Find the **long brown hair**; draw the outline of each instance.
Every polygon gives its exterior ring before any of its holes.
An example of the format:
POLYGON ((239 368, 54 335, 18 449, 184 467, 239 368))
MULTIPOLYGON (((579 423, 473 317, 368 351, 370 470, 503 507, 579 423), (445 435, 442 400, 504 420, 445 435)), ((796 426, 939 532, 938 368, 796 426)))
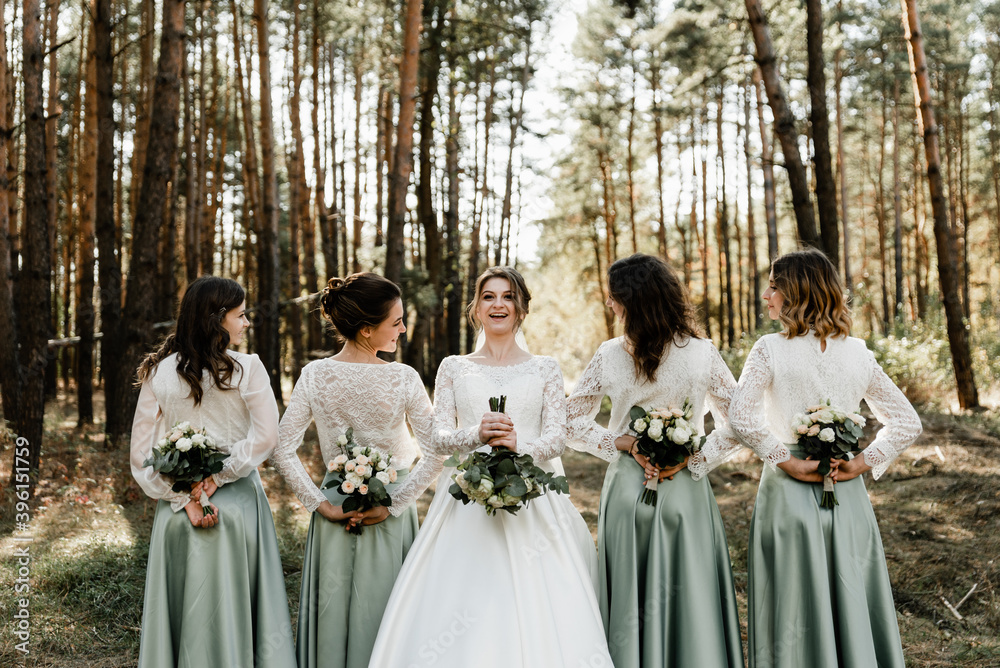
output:
POLYGON ((351 274, 344 279, 337 277, 329 279, 327 286, 321 293, 321 310, 323 315, 333 326, 338 336, 346 340, 354 340, 363 327, 376 327, 388 317, 393 306, 401 297, 401 290, 396 284, 382 276, 371 272, 351 274))
POLYGON ((240 366, 226 351, 230 341, 229 333, 221 324, 227 312, 240 306, 246 300, 246 292, 240 284, 230 279, 204 275, 192 282, 186 290, 181 302, 174 331, 165 339, 158 350, 146 356, 138 368, 138 384, 144 382, 162 360, 173 353, 177 354, 177 372, 191 388, 191 395, 196 405, 200 404, 203 397, 202 379, 203 371, 208 370, 216 387, 224 390, 233 389, 230 384, 234 371, 240 366))
POLYGON ((694 317, 694 312, 683 285, 673 270, 661 258, 643 254, 635 254, 612 263, 608 271, 608 287, 611 298, 623 307, 625 337, 635 364, 636 375, 653 383, 664 352, 667 346, 681 339, 699 336, 694 317))
POLYGON ((813 329, 822 342, 829 337, 850 336, 852 321, 849 309, 844 297, 844 288, 836 269, 824 253, 810 249, 785 254, 772 263, 772 279, 774 286, 783 296, 784 302, 778 317, 784 328, 784 335, 789 339, 807 334, 813 329))
POLYGON ((483 327, 476 314, 480 304, 485 283, 492 278, 503 278, 508 281, 514 304, 516 321, 514 327, 514 332, 518 329, 528 314, 531 296, 523 276, 514 268, 507 266, 495 266, 487 269, 479 275, 476 282, 474 299, 467 306, 467 317, 476 329, 483 327))

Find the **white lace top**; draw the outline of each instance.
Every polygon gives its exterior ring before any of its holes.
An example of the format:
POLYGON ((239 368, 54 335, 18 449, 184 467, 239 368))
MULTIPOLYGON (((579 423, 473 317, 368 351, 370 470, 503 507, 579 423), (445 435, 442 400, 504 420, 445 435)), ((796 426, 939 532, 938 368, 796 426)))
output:
POLYGON ((835 408, 850 412, 858 411, 861 399, 865 400, 883 427, 863 453, 865 463, 872 467, 874 478, 878 479, 897 456, 917 438, 922 429, 919 417, 907 399, 880 367, 862 340, 851 337, 827 339, 826 350, 822 352, 819 338, 812 334, 788 340, 781 334, 770 334, 759 339, 748 356, 730 410, 730 420, 734 429, 772 468, 791 457, 787 445, 797 441, 792 426, 793 416, 828 399, 835 408))
MULTIPOLYGON (((420 453, 407 428, 408 421, 422 447, 427 447, 432 437, 433 415, 429 399, 417 372, 411 367, 399 363, 381 364, 348 363, 324 358, 310 363, 303 368, 279 427, 278 444, 271 457, 271 462, 310 512, 315 510, 326 498, 304 468, 296 452, 310 423, 315 422, 324 465, 343 451, 336 440, 352 427, 356 445, 377 449, 392 456, 391 467, 398 469, 409 468, 420 453)), ((389 511, 396 515, 402 513, 418 494, 407 494, 402 484, 390 493, 393 503, 389 511)))
POLYGON ((238 363, 230 383, 234 389, 224 390, 214 386, 208 371, 204 372, 202 402, 195 406, 189 386, 176 371, 176 354, 168 356, 160 362, 149 379, 142 385, 134 418, 131 440, 130 457, 132 475, 148 496, 169 501, 174 512, 181 510, 191 499, 189 494, 171 492, 171 482, 152 469, 143 467, 143 461, 150 456, 153 448, 166 430, 181 421, 189 421, 195 429, 205 428, 220 449, 229 453, 222 471, 214 476, 216 483, 220 485, 235 481, 250 474, 267 458, 277 441, 278 411, 266 369, 257 355, 249 355, 230 350, 228 354, 238 363))
POLYGON ((506 396, 505 412, 512 419, 517 436, 517 452, 532 455, 537 465, 547 470, 553 470, 547 461, 560 455, 564 449, 566 434, 566 404, 562 374, 557 362, 551 357, 535 356, 523 362, 508 366, 487 366, 459 356, 451 356, 444 359, 439 367, 435 386, 433 447, 425 452, 423 457, 399 489, 409 496, 418 496, 441 474, 444 459, 457 452, 464 453, 481 448, 486 449, 478 434, 483 414, 490 411, 489 401, 490 397, 506 396))
POLYGON ((618 436, 628 433, 629 412, 633 406, 651 409, 681 408, 686 398, 692 403, 695 425, 700 433, 704 433, 704 414, 711 408, 716 428, 707 438, 701 451, 689 459, 688 468, 696 481, 738 451, 742 445, 727 424, 730 398, 736 387, 736 381, 715 347, 709 340, 689 339, 668 347, 665 351, 654 383, 636 376, 634 361, 625 348, 624 336, 603 343, 588 365, 567 403, 568 428, 571 447, 613 462, 621 455, 614 442, 618 436), (613 401, 608 430, 593 421, 605 395, 613 401))

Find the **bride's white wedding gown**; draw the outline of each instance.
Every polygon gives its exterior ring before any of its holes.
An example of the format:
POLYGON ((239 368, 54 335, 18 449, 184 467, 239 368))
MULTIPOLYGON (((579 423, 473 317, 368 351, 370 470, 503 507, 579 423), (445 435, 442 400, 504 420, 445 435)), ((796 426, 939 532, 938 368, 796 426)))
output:
POLYGON ((462 357, 449 357, 440 364, 435 392, 435 451, 427 454, 406 482, 426 485, 440 472, 432 505, 400 572, 383 617, 370 664, 372 668, 456 667, 499 668, 612 667, 595 592, 596 548, 584 521, 567 496, 548 492, 515 515, 499 512, 491 518, 479 504, 464 505, 449 494, 454 468, 441 469, 443 459, 456 451, 464 453, 482 447, 477 432, 483 414, 489 410, 489 397, 506 395, 506 413, 512 418, 518 437, 518 451, 530 453, 543 469, 556 470, 551 460, 563 451, 565 440, 565 398, 561 373, 554 359, 539 356, 509 367, 484 366, 462 357))

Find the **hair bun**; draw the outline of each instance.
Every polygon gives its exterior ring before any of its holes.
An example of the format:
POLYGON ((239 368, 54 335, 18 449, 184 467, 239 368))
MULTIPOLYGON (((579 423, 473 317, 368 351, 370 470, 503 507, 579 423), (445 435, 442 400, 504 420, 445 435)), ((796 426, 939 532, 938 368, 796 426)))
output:
POLYGON ((338 277, 333 278, 329 279, 326 290, 330 291, 338 291, 345 286, 345 280, 338 277))

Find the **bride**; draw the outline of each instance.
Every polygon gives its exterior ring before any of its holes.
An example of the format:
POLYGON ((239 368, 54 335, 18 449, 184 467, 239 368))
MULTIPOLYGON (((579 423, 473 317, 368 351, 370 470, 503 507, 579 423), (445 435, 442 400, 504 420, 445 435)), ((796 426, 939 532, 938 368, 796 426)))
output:
POLYGON ((519 272, 508 267, 492 267, 479 277, 469 315, 485 335, 485 344, 472 355, 447 357, 439 367, 435 389, 435 441, 432 452, 425 454, 398 493, 409 493, 403 486, 427 486, 437 476, 436 493, 425 520, 398 577, 381 622, 370 665, 382 668, 430 666, 533 667, 612 666, 595 593, 596 552, 585 522, 566 496, 549 492, 512 515, 503 512, 491 517, 477 504, 464 505, 449 494, 453 469, 442 469, 445 456, 498 446, 532 455, 538 465, 551 472, 566 440, 565 394, 561 372, 553 358, 533 356, 516 344, 515 335, 528 311, 529 293, 519 272), (507 396, 507 413, 489 412, 489 397, 507 396))

